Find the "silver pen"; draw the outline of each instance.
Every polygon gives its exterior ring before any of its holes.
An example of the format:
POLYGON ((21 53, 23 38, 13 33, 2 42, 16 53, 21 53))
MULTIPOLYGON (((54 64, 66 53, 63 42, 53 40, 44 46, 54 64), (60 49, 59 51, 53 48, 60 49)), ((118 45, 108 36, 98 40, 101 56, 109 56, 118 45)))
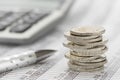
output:
POLYGON ((22 67, 32 64, 38 61, 43 60, 48 57, 52 55, 55 51, 56 50, 44 50, 34 51, 30 50, 32 51, 27 51, 23 53, 10 56, 5 57, 1 57, 0 60, 0 73, 11 70, 22 67))

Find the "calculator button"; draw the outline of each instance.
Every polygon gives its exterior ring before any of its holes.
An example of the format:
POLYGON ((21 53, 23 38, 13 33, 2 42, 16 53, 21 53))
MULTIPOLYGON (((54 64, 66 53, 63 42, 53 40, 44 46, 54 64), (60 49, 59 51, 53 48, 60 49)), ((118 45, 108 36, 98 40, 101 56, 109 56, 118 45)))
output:
POLYGON ((33 24, 40 20, 41 19, 48 15, 47 13, 42 14, 42 13, 37 14, 39 13, 31 13, 29 14, 23 18, 26 23, 30 23, 33 24))
POLYGON ((7 26, 5 25, 0 24, 0 31, 1 31, 5 30, 7 26))
POLYGON ((26 24, 28 23, 24 24, 19 24, 13 27, 10 31, 11 32, 16 32, 20 33, 26 31, 30 26, 30 24, 26 24))
POLYGON ((6 13, 7 12, 0 11, 0 19, 4 17, 6 13))
POLYGON ((4 20, 5 21, 0 21, 0 31, 3 30, 7 29, 5 28, 11 23, 8 23, 8 22, 4 20))

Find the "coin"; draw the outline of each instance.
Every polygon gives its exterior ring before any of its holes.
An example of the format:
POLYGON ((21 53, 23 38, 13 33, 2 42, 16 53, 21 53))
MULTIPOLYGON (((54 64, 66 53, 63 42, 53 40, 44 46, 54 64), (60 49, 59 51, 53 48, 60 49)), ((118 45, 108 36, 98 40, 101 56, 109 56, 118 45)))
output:
POLYGON ((108 50, 106 46, 105 48, 101 50, 95 50, 97 51, 93 50, 90 50, 92 51, 86 50, 87 51, 83 50, 82 52, 82 50, 78 52, 76 51, 71 50, 70 53, 70 54, 78 56, 98 56, 103 54, 108 50))
POLYGON ((69 53, 66 53, 65 56, 67 58, 70 60, 82 62, 99 62, 105 60, 107 58, 103 55, 97 56, 79 56, 73 55, 69 53))
POLYGON ((88 42, 84 43, 78 41, 73 43, 83 45, 94 47, 93 46, 101 45, 105 45, 108 41, 108 39, 104 37, 102 40, 98 41, 89 42, 88 44, 88 42))
POLYGON ((95 53, 93 52, 98 53, 97 51, 99 51, 99 52, 105 49, 107 47, 105 46, 98 46, 100 47, 89 48, 85 49, 75 48, 71 48, 71 50, 82 53, 95 53))
POLYGON ((81 44, 81 42, 74 42, 75 44, 82 45, 94 47, 95 46, 101 45, 105 45, 108 41, 108 39, 104 37, 102 40, 94 42, 85 43, 83 44, 84 43, 81 44))
POLYGON ((82 39, 76 37, 75 39, 75 37, 67 36, 66 35, 67 40, 71 41, 75 43, 84 44, 82 45, 89 43, 100 41, 102 40, 102 36, 99 36, 95 38, 91 39, 84 39, 80 38, 82 39))
POLYGON ((98 62, 83 62, 71 60, 68 62, 81 66, 85 66, 83 67, 88 66, 90 66, 88 67, 93 66, 94 67, 103 65, 108 62, 107 61, 105 58, 105 60, 98 62))
POLYGON ((90 44, 92 45, 85 45, 77 44, 73 42, 69 41, 65 41, 63 44, 64 46, 71 49, 72 48, 73 48, 86 49, 98 47, 103 46, 105 46, 105 44, 100 44, 94 45, 90 44))
POLYGON ((95 47, 88 46, 84 46, 70 42, 68 41, 69 42, 64 43, 66 42, 63 43, 64 46, 74 51, 85 50, 101 50, 105 48, 105 45, 93 46, 95 47))
POLYGON ((71 35, 70 32, 66 32, 65 34, 64 32, 64 36, 67 38, 68 37, 72 39, 77 39, 77 40, 81 39, 86 40, 93 39, 98 37, 102 35, 92 36, 79 36, 71 35))
POLYGON ((104 33, 105 31, 106 30, 102 27, 94 26, 96 27, 90 26, 86 26, 84 27, 80 27, 71 29, 70 32, 72 35, 78 35, 76 36, 85 35, 100 35, 104 33))
MULTIPOLYGON (((104 65, 105 63, 98 64, 88 65, 80 65, 80 64, 73 61, 69 61, 70 64, 76 65, 80 67, 80 68, 87 69, 91 69, 99 67, 104 65)), ((91 62, 91 64, 92 64, 92 63, 91 62)))
POLYGON ((71 70, 82 72, 90 72, 99 71, 104 69, 104 66, 100 66, 96 68, 81 68, 80 66, 72 64, 68 62, 68 65, 71 70))

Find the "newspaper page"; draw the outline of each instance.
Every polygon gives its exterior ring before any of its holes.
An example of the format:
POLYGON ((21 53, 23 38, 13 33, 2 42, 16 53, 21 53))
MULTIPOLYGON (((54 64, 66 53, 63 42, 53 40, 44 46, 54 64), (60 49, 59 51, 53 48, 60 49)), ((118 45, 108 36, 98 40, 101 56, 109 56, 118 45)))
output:
MULTIPOLYGON (((54 43, 52 40, 57 40, 57 36, 56 39, 55 38, 51 38, 51 44, 45 43, 43 44, 48 46, 44 47, 47 49, 56 48, 56 50, 58 50, 54 55, 47 59, 43 61, 41 61, 35 64, 22 68, 21 68, 7 72, 0 74, 0 80, 115 80, 120 78, 119 74, 120 68, 120 62, 119 64, 120 58, 120 57, 116 56, 119 55, 119 50, 120 48, 117 49, 117 51, 113 50, 114 49, 109 50, 106 54, 108 61, 109 62, 105 65, 105 69, 103 70, 102 71, 89 73, 90 72, 77 72, 70 70, 67 64, 68 60, 64 58, 64 55, 68 50, 64 48, 63 47, 61 41, 63 40, 59 41, 61 42, 57 41, 54 43)), ((21 51, 24 51, 28 49, 32 49, 36 49, 42 46, 42 44, 40 45, 34 44, 36 45, 32 46, 34 45, 26 47, 27 49, 24 50, 21 48, 17 47, 10 51, 12 54, 14 50, 16 52, 21 51)), ((118 41, 111 44, 111 45, 119 47, 118 43, 116 43, 120 40, 120 36, 117 40, 118 41)), ((57 33, 59 33, 58 30, 57 33)), ((61 39, 63 39, 62 36, 61 39)), ((45 40, 47 40, 46 38, 45 40)))
POLYGON ((3 56, 9 55, 18 54, 22 52, 30 50, 49 49, 54 49, 58 51, 54 54, 54 55, 43 61, 38 62, 32 65, 30 65, 26 67, 21 68, 6 72, 0 74, 0 80, 119 80, 120 78, 119 73, 120 75, 120 54, 119 49, 120 51, 120 45, 119 40, 120 42, 119 20, 120 22, 119 14, 120 12, 119 7, 120 1, 118 0, 90 0, 76 0, 76 2, 72 8, 70 12, 63 21, 64 22, 59 23, 54 30, 47 35, 32 44, 26 45, 8 45, 0 44, 0 55, 3 56), (108 61, 106 65, 105 66, 104 70, 96 72, 77 72, 70 70, 67 64, 68 60, 64 57, 64 54, 69 50, 62 46, 62 44, 65 39, 64 36, 64 31, 70 30, 69 29, 73 26, 78 26, 81 25, 100 25, 104 26, 106 30, 106 34, 105 35, 109 40, 108 45, 107 43, 108 48, 109 48, 107 53, 106 54, 108 61))

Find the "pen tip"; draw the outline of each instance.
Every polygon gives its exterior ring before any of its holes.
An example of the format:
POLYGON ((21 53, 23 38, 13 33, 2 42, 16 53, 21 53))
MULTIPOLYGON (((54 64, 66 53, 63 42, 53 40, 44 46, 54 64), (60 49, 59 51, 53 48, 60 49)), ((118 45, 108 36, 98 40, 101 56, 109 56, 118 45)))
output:
POLYGON ((45 50, 39 50, 35 52, 35 53, 38 58, 43 56, 44 57, 48 57, 52 55, 53 55, 54 52, 55 54, 56 50, 47 49, 45 50))
POLYGON ((56 52, 56 50, 48 49, 44 50, 38 50, 34 53, 52 53, 56 52))

